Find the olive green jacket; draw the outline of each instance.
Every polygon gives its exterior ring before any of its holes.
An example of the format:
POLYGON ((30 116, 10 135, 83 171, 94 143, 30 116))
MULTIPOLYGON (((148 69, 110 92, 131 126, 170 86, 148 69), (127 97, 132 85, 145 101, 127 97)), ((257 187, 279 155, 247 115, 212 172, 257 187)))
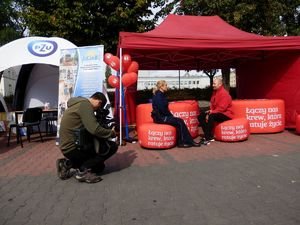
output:
POLYGON ((88 99, 81 97, 74 97, 69 99, 67 103, 68 108, 64 113, 61 121, 59 130, 60 144, 59 143, 60 148, 63 153, 68 153, 76 148, 74 130, 80 128, 85 127, 89 133, 97 137, 102 138, 110 138, 113 132, 112 130, 101 127, 99 123, 97 122, 92 105, 88 99))

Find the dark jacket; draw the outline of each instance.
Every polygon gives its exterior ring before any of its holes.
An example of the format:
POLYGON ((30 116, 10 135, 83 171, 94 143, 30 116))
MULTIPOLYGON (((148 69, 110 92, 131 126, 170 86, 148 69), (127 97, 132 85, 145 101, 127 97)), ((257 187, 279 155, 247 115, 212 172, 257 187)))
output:
POLYGON ((81 97, 75 97, 70 99, 67 103, 68 108, 64 113, 61 120, 59 132, 60 142, 60 148, 63 153, 68 153, 76 148, 74 130, 80 128, 84 127, 88 132, 97 137, 106 139, 111 137, 113 131, 109 129, 106 129, 100 126, 96 119, 93 108, 91 104, 88 99, 81 97))
POLYGON ((154 122, 159 123, 165 122, 167 116, 168 117, 173 116, 168 107, 168 101, 164 93, 160 91, 158 91, 153 95, 152 102, 152 108, 153 110, 151 115, 154 121, 154 122))
POLYGON ((213 92, 210 102, 210 106, 211 114, 214 113, 221 113, 231 118, 233 117, 232 104, 232 99, 230 95, 226 89, 222 86, 220 88, 213 92))

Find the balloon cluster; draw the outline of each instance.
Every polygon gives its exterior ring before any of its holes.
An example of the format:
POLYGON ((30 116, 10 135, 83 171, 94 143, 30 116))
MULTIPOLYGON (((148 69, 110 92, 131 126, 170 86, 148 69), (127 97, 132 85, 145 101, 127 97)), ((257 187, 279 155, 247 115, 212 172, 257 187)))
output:
MULTIPOLYGON (((137 62, 131 60, 131 56, 125 53, 122 57, 122 73, 123 71, 122 79, 122 83, 124 87, 128 87, 137 82, 137 75, 139 66, 137 62)), ((104 62, 113 69, 117 71, 121 70, 120 69, 120 59, 116 56, 115 56, 110 53, 105 53, 104 58, 104 62)), ((120 84, 120 82, 119 77, 114 75, 110 75, 108 79, 108 83, 113 87, 115 88, 119 88, 120 84)))

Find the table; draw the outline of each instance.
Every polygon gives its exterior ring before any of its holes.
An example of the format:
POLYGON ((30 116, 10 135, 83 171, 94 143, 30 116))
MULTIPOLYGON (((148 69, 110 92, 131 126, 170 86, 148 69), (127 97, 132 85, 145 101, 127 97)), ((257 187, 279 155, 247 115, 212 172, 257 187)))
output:
MULTIPOLYGON (((43 116, 48 114, 49 115, 50 113, 50 116, 53 116, 53 114, 57 115, 58 111, 58 109, 56 108, 52 108, 54 109, 43 109, 43 116)), ((19 110, 21 111, 15 111, 15 123, 18 124, 19 122, 19 116, 23 114, 24 112, 24 110, 19 110)))

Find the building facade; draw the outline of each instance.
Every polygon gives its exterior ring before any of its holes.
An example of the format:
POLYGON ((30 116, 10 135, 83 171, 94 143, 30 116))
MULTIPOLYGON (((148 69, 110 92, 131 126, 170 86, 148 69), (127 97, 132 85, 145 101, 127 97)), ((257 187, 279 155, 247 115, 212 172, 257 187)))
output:
POLYGON ((9 96, 14 95, 15 91, 16 84, 19 72, 21 67, 19 66, 15 67, 13 67, 6 70, 2 72, 2 75, 0 81, 0 94, 3 96, 9 96))
POLYGON ((173 89, 174 88, 182 89, 189 88, 187 89, 200 88, 204 88, 210 85, 208 76, 196 74, 191 74, 188 72, 183 73, 185 74, 181 74, 177 71, 163 72, 159 72, 153 73, 150 71, 139 71, 138 83, 137 86, 138 90, 151 89, 155 86, 158 80, 166 80, 167 84, 168 84, 169 88, 173 89))

